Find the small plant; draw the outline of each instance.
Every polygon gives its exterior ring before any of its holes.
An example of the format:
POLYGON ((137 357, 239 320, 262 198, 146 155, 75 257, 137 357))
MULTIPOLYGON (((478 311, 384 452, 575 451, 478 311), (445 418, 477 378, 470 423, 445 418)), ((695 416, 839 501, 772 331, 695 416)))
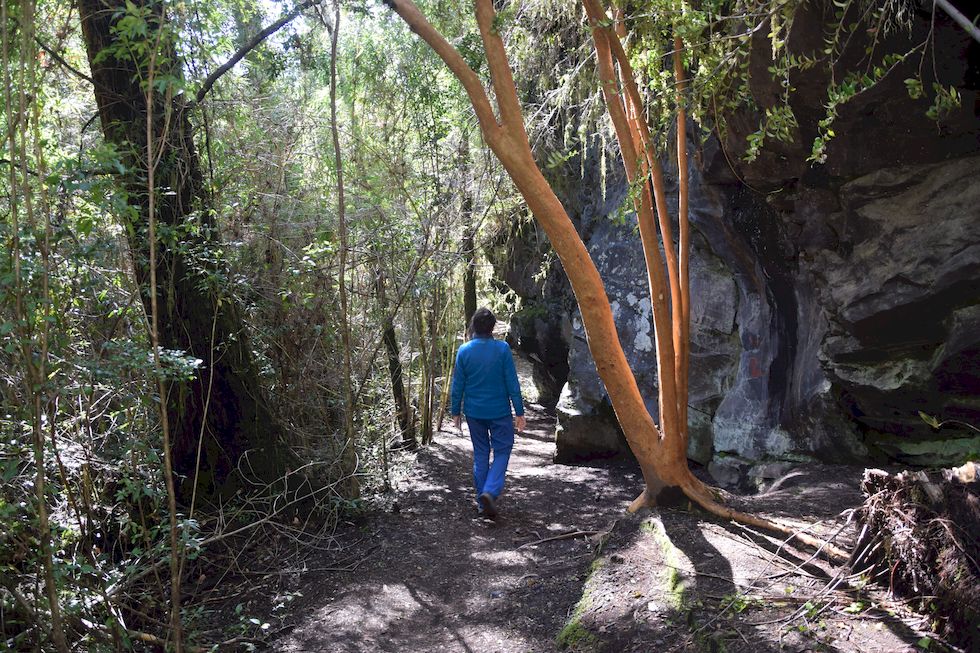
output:
POLYGON ((938 430, 948 424, 953 424, 961 426, 974 431, 980 434, 980 429, 969 423, 953 419, 940 421, 939 419, 922 411, 918 411, 919 417, 934 430, 938 430))
POLYGON ((820 610, 818 606, 811 601, 807 601, 803 606, 804 616, 808 619, 812 619, 816 617, 820 610))
POLYGON ((752 607, 762 607, 764 603, 761 599, 738 593, 723 596, 720 601, 720 605, 723 609, 727 608, 737 615, 752 607))

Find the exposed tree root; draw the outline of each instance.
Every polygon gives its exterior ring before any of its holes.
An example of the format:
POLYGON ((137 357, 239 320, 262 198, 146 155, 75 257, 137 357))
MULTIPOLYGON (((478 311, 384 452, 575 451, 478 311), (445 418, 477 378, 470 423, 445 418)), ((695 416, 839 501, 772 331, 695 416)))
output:
POLYGON ((712 500, 708 500, 695 496, 691 496, 692 500, 709 512, 719 517, 745 525, 780 533, 807 546, 815 548, 818 552, 837 563, 843 564, 849 561, 850 557, 849 553, 827 541, 810 535, 797 528, 726 507, 712 500))
MULTIPOLYGON (((851 554, 827 541, 810 535, 797 528, 727 507, 719 503, 714 491, 688 471, 687 477, 681 483, 678 488, 683 495, 711 514, 729 521, 784 535, 790 539, 812 548, 832 561, 841 564, 847 563, 851 558, 851 554)), ((667 488, 663 487, 652 493, 647 488, 630 504, 628 511, 632 513, 642 509, 676 502, 667 492, 667 488)))

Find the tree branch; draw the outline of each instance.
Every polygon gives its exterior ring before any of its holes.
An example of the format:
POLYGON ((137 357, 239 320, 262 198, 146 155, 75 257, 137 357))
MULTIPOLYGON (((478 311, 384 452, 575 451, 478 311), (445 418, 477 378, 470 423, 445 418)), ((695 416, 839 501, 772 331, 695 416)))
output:
POLYGON ((92 78, 75 68, 64 59, 52 48, 46 44, 39 38, 35 36, 34 39, 36 43, 56 61, 73 74, 81 79, 94 85, 95 83, 92 78))
POLYGON ((482 129, 489 136, 499 132, 500 126, 494 113, 479 76, 468 66, 459 53, 428 21, 411 0, 384 0, 385 4, 399 15, 413 31, 430 46, 462 84, 473 106, 482 129))
POLYGON ((303 11, 321 0, 305 0, 290 12, 282 16, 279 20, 263 29, 254 36, 244 45, 227 61, 209 75, 202 84, 195 97, 194 104, 200 103, 211 89, 218 79, 233 67, 252 50, 258 46, 267 38, 297 17, 303 11))
POLYGON ((4 582, 0 587, 8 591, 14 597, 15 601, 21 608, 28 618, 40 631, 47 639, 51 640, 51 632, 44 620, 39 617, 37 611, 30 601, 19 591, 14 583, 9 583, 4 582))
POLYGON ((659 164, 643 115, 641 101, 632 70, 618 34, 610 27, 611 21, 597 0, 583 0, 592 33, 597 56, 600 80, 608 111, 613 121, 630 184, 641 183, 640 194, 633 199, 647 271, 656 340, 657 361, 660 378, 660 421, 665 437, 682 439, 679 418, 677 383, 675 368, 677 349, 673 319, 680 318, 680 295, 676 274, 677 264, 664 194, 662 174, 658 176, 659 164), (656 206, 664 254, 660 254, 654 218, 654 202, 656 206), (619 84, 614 69, 614 61, 619 63, 619 84), (668 275, 664 279, 664 267, 668 275))
MULTIPOLYGON (((9 160, 4 158, 0 158, 0 165, 13 166, 15 170, 20 170, 22 168, 20 163, 13 162, 9 160)), ((40 176, 38 172, 30 168, 23 168, 31 175, 36 177, 40 176)))
POLYGON ((522 111, 517 97, 515 84, 507 55, 501 38, 494 23, 496 16, 492 0, 477 0, 475 10, 482 41, 484 45, 486 59, 490 70, 493 87, 501 117, 501 121, 506 128, 514 129, 527 140, 522 111))
POLYGON ((679 402, 679 423, 683 431, 685 452, 688 444, 688 409, 690 326, 690 279, 689 274, 690 242, 689 207, 689 185, 686 122, 687 118, 684 95, 687 83, 683 59, 683 40, 675 29, 673 58, 676 87, 677 123, 676 130, 676 148, 678 171, 678 281, 681 313, 679 323, 675 322, 675 345, 678 393, 684 400, 679 402))
POLYGON ((972 22, 961 12, 947 0, 934 0, 935 4, 941 8, 976 41, 980 43, 980 28, 972 22))

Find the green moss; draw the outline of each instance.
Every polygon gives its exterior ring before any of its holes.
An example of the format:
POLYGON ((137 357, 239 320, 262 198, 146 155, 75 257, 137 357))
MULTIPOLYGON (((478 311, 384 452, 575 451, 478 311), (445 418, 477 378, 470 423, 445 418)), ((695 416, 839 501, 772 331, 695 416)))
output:
POLYGON ((664 560, 666 594, 672 607, 678 610, 682 610, 684 606, 684 596, 686 588, 686 579, 679 570, 682 554, 672 542, 665 531, 662 523, 656 519, 648 519, 643 522, 640 529, 652 534, 663 554, 664 560))
POLYGON ((559 633, 556 639, 556 644, 560 649, 577 648, 584 646, 593 646, 598 643, 598 639, 586 628, 581 624, 580 620, 574 617, 572 618, 559 633))
POLYGON ((673 568, 668 568, 666 582, 667 588, 670 593, 671 603, 675 608, 679 609, 683 607, 685 587, 678 571, 673 568))
POLYGON ((604 566, 605 562, 604 558, 597 558, 591 564, 585 583, 585 588, 568 621, 556 637, 556 644, 559 649, 570 649, 579 651, 589 648, 597 647, 600 640, 581 623, 582 616, 591 608, 592 602, 590 584, 595 574, 604 566))

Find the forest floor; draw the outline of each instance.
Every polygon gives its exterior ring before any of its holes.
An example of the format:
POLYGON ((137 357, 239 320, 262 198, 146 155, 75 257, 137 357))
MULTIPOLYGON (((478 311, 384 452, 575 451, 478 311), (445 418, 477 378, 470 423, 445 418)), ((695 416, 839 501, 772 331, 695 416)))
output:
MULTIPOLYGON (((552 464, 554 419, 532 404, 526 433, 517 438, 497 522, 479 518, 472 501, 469 440, 455 431, 440 431, 429 448, 402 456, 395 501, 365 517, 359 527, 336 535, 349 546, 321 552, 304 562, 304 573, 276 577, 280 594, 295 597, 269 650, 297 652, 480 652, 517 653, 557 651, 839 651, 888 652, 944 649, 943 645, 918 630, 928 620, 907 611, 881 589, 859 591, 840 582, 832 568, 793 549, 763 535, 688 510, 661 510, 628 517, 623 509, 641 487, 639 473, 628 461, 606 462, 587 467, 552 464)), ((736 498, 740 507, 798 524, 826 520, 814 531, 825 535, 841 531, 840 511, 858 504, 861 468, 811 466, 769 494, 736 498)), ((836 541, 846 547, 853 529, 848 525, 836 541)))

